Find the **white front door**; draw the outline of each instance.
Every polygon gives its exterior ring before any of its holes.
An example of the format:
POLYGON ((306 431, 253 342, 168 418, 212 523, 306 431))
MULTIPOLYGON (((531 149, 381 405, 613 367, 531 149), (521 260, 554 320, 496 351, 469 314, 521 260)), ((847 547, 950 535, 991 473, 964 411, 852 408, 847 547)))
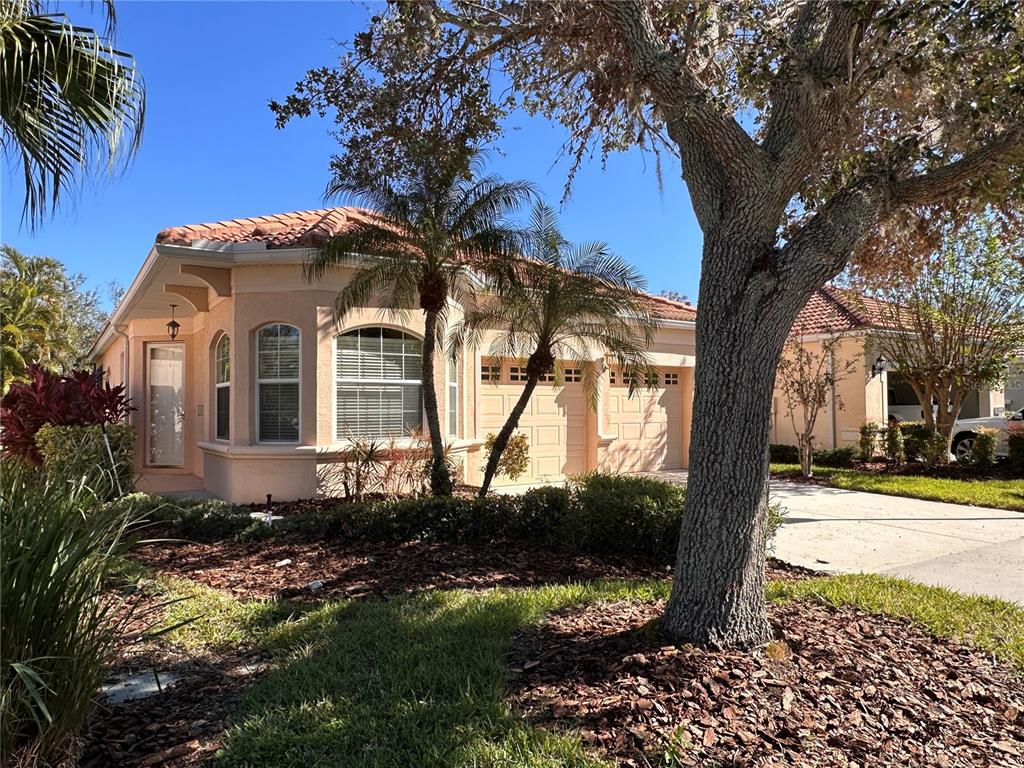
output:
POLYGON ((182 344, 153 344, 147 346, 148 365, 147 404, 148 411, 147 462, 149 466, 178 467, 184 466, 184 397, 183 382, 184 348, 182 344))

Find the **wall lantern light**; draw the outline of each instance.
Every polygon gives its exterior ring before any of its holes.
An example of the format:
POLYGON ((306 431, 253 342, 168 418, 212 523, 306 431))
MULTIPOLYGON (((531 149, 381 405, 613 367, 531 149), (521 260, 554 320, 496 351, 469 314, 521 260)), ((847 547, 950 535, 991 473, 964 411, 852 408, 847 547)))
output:
POLYGON ((174 318, 174 311, 177 305, 175 304, 170 304, 171 314, 171 320, 166 325, 168 334, 172 341, 175 340, 180 328, 180 324, 174 318))
POLYGON ((889 362, 881 354, 872 365, 871 370, 871 379, 883 373, 888 370, 889 362))

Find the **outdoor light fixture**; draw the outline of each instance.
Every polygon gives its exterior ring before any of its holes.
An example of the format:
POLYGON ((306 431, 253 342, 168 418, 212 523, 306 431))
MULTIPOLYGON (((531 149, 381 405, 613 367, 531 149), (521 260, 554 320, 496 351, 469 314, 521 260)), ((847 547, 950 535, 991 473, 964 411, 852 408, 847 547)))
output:
POLYGON ((170 304, 171 314, 171 320, 166 325, 168 333, 172 341, 175 340, 180 328, 180 324, 174 318, 174 311, 177 305, 175 304, 170 304))
POLYGON ((871 370, 871 379, 879 375, 887 370, 889 363, 881 354, 872 365, 871 370))

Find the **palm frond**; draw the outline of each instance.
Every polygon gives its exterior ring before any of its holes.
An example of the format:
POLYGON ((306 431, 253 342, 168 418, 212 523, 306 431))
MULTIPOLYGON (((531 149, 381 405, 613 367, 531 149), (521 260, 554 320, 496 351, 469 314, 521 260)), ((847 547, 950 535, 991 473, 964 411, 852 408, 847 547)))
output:
MULTIPOLYGON (((130 55, 113 47, 101 34, 90 28, 74 26, 64 14, 47 14, 39 3, 17 0, 3 4, 0 14, 0 116, 3 149, 6 155, 16 157, 22 168, 25 187, 23 218, 34 230, 57 205, 62 197, 79 185, 81 173, 92 161, 103 158, 107 171, 114 172, 134 155, 140 145, 145 113, 145 88, 130 55)), ((108 29, 113 21, 112 6, 108 1, 108 29)))

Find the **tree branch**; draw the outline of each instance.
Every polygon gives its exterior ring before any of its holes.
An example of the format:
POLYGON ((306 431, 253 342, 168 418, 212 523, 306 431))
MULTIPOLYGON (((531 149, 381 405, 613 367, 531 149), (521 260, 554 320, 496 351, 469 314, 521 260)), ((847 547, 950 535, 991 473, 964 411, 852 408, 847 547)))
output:
MULTIPOLYGON (((647 8, 637 0, 605 0, 601 6, 618 30, 624 44, 631 55, 635 82, 648 91, 655 106, 661 111, 666 123, 676 125, 676 134, 684 143, 679 147, 685 172, 687 164, 696 163, 709 171, 708 158, 712 160, 717 172, 699 180, 702 184, 716 179, 727 184, 729 189, 737 191, 745 189, 764 175, 766 168, 760 148, 732 116, 723 114, 711 101, 708 91, 665 45, 659 38, 647 8)), ((717 194, 703 197, 722 200, 721 191, 717 194)), ((698 212, 699 217, 709 218, 710 211, 698 212)))
POLYGON ((892 196, 893 204, 909 206, 929 204, 955 194, 989 171, 1017 163, 1024 163, 1024 127, 1017 126, 956 161, 936 170, 918 174, 892 184, 892 196))

